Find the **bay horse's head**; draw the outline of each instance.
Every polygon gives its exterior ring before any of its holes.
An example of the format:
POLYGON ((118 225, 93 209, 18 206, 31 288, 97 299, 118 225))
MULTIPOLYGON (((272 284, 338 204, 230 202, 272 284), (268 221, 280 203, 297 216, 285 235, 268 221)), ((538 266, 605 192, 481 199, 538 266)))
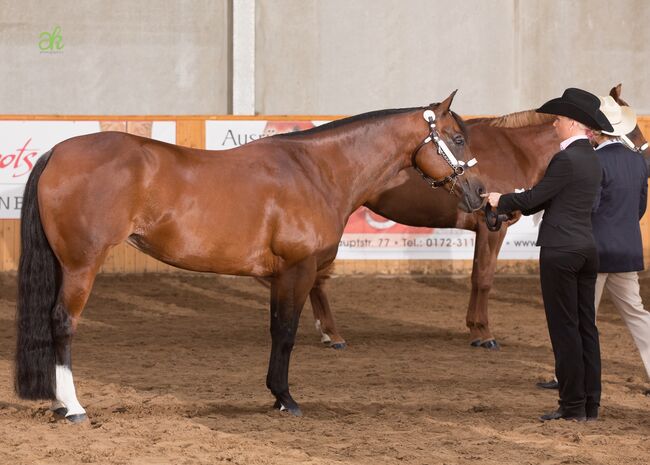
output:
POLYGON ((429 127, 429 134, 415 150, 411 156, 412 165, 433 188, 443 187, 460 198, 459 208, 467 212, 475 211, 481 208, 484 201, 481 195, 486 191, 483 184, 475 173, 471 169, 477 162, 472 156, 469 148, 468 133, 461 117, 449 109, 457 91, 453 91, 443 102, 432 104, 425 108, 422 115, 424 120, 429 127))
MULTIPOLYGON (((648 150, 649 146, 648 142, 637 124, 631 132, 624 136, 620 137, 623 142, 631 149, 644 156, 647 162, 650 160, 650 151, 648 150)), ((618 85, 613 87, 610 91, 610 95, 620 106, 629 106, 628 103, 620 98, 622 84, 619 83, 618 85)))

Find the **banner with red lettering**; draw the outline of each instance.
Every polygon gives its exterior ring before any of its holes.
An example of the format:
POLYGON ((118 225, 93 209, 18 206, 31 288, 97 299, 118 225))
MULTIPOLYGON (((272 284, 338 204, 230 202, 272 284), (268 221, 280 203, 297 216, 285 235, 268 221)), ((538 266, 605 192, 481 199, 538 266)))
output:
POLYGON ((103 131, 118 130, 132 133, 171 143, 175 143, 175 122, 126 121, 16 121, 5 120, 0 122, 0 219, 19 219, 24 188, 36 160, 58 143, 72 137, 103 131))
MULTIPOLYGON (((475 238, 475 232, 458 229, 438 229, 409 227, 395 223, 363 207, 351 214, 339 246, 338 259, 473 259, 475 238)), ((327 122, 325 121, 223 120, 207 120, 205 129, 207 149, 220 150, 232 148, 261 138, 283 133, 308 129, 327 122)), ((537 259, 540 251, 535 245, 537 234, 537 227, 531 218, 523 218, 509 229, 499 255, 503 259, 537 259)))

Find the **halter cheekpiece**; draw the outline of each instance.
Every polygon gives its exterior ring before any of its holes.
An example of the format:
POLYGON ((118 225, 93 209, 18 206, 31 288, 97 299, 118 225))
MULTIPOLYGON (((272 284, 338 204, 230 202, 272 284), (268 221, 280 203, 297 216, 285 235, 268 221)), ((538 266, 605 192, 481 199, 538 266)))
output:
POLYGON ((438 188, 443 186, 448 183, 453 183, 449 193, 453 193, 454 188, 458 177, 464 174, 465 170, 477 164, 477 160, 473 158, 466 163, 461 160, 457 160, 445 142, 441 139, 436 127, 435 121, 436 117, 432 110, 428 109, 423 112, 423 119, 428 122, 430 129, 429 135, 419 144, 412 154, 411 158, 412 166, 433 189, 438 188), (416 156, 420 149, 430 141, 435 145, 437 152, 447 163, 453 170, 452 174, 440 180, 436 180, 425 174, 418 166, 416 160, 416 156))

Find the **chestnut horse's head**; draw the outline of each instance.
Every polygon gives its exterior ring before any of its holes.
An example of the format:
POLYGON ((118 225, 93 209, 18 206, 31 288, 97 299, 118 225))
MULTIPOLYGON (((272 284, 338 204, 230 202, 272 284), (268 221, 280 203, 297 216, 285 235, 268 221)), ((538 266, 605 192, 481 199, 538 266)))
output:
MULTIPOLYGON (((650 159, 650 153, 648 141, 646 139, 637 124, 631 132, 621 138, 625 144, 629 146, 629 148, 637 152, 642 155, 648 160, 650 159)), ((610 90, 610 95, 620 106, 629 106, 625 101, 620 98, 622 84, 619 84, 610 90)))
POLYGON ((468 135, 462 118, 449 109, 456 92, 455 90, 444 102, 429 105, 423 112, 423 119, 429 128, 429 134, 412 154, 412 165, 433 188, 443 187, 460 198, 459 208, 467 212, 474 211, 481 208, 484 201, 480 195, 487 191, 472 167, 477 163, 471 154, 469 146, 468 135))

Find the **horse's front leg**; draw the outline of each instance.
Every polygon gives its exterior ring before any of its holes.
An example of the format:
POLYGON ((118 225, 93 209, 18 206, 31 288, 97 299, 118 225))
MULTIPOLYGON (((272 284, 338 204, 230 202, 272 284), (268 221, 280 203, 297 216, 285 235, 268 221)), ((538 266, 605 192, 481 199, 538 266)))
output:
POLYGON ((474 258, 471 281, 472 288, 467 315, 467 325, 470 330, 471 346, 499 350, 499 344, 492 335, 489 327, 488 312, 488 299, 495 275, 498 254, 507 231, 507 226, 503 225, 499 231, 493 232, 489 231, 483 222, 479 222, 477 229, 474 258))
POLYGON ((326 278, 319 276, 316 281, 309 294, 316 326, 321 335, 321 342, 325 343, 329 343, 331 348, 338 349, 344 349, 346 346, 346 342, 339 333, 329 303, 325 288, 326 278))
POLYGON ((473 347, 480 347, 481 343, 481 331, 477 324, 478 318, 478 310, 477 306, 478 296, 478 283, 480 270, 483 265, 485 252, 488 246, 488 231, 486 227, 482 227, 479 220, 476 229, 475 244, 473 262, 471 277, 471 286, 470 297, 466 317, 466 324, 470 333, 470 345, 473 347))
POLYGON ((274 407, 282 410, 286 410, 296 416, 301 416, 302 414, 298 405, 289 393, 288 376, 290 356, 294 345, 300 315, 308 294, 314 283, 316 276, 316 260, 313 256, 305 260, 287 270, 280 273, 274 277, 271 285, 270 326, 272 345, 266 384, 276 399, 274 407))

